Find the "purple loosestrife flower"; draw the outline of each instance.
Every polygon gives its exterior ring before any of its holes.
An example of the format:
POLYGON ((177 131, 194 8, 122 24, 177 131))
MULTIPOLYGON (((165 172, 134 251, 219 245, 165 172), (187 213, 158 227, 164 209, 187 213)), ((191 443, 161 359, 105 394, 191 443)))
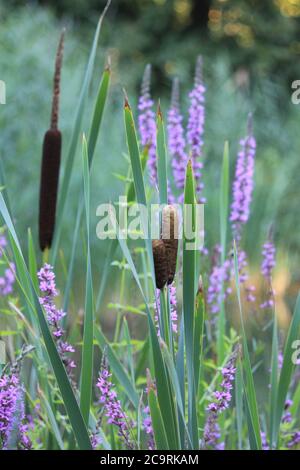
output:
POLYGON ((151 65, 148 64, 145 70, 142 83, 141 92, 138 105, 139 114, 138 121, 139 132, 142 146, 148 148, 148 167, 150 175, 150 182, 153 186, 157 183, 156 144, 156 128, 155 113, 153 109, 154 102, 151 98, 150 91, 151 69, 151 65))
POLYGON ((230 281, 231 271, 231 264, 229 260, 225 260, 224 265, 215 265, 212 270, 209 279, 209 286, 207 292, 207 302, 209 306, 211 313, 215 315, 220 311, 220 305, 227 297, 232 291, 231 286, 225 287, 225 283, 230 281), (223 293, 222 290, 222 284, 223 286, 223 293))
POLYGON ((267 440, 267 436, 265 432, 263 431, 260 432, 262 445, 262 450, 270 450, 270 448, 269 444, 267 440))
POLYGON ((152 421, 150 413, 150 408, 151 407, 147 406, 143 409, 144 416, 143 423, 143 428, 148 437, 148 449, 151 450, 155 450, 154 431, 153 433, 152 421))
MULTIPOLYGON (((202 180, 202 173, 203 163, 199 160, 202 156, 203 150, 203 138, 205 118, 205 109, 204 105, 205 101, 205 88, 202 77, 202 58, 198 56, 196 66, 194 86, 189 95, 190 100, 189 115, 187 129, 187 139, 190 149, 190 154, 193 166, 194 174, 196 182, 196 188, 198 196, 202 191, 204 186, 202 180)), ((200 199, 204 202, 204 198, 200 199)))
POLYGON ((248 125, 248 135, 240 141, 240 149, 237 158, 235 174, 235 179, 233 185, 233 200, 231 206, 230 220, 232 223, 232 227, 235 239, 239 242, 241 238, 242 227, 246 224, 249 218, 254 182, 254 168, 255 164, 256 142, 252 132, 252 118, 249 114, 248 125))
POLYGON ((11 371, 11 374, 4 374, 0 379, 0 437, 3 445, 3 449, 9 448, 12 434, 16 434, 18 448, 23 449, 30 449, 32 445, 30 440, 27 435, 28 429, 28 425, 25 420, 24 401, 24 395, 22 387, 19 380, 19 376, 16 371, 11 371))
POLYGON ((300 431, 298 431, 294 433, 291 438, 287 444, 288 449, 289 448, 292 448, 299 444, 300 442, 300 431))
POLYGON ((220 385, 220 390, 215 391, 213 394, 214 399, 207 407, 208 414, 204 430, 203 441, 203 447, 210 448, 217 450, 224 450, 224 443, 219 443, 218 440, 220 437, 218 422, 218 415, 225 411, 229 406, 232 398, 231 391, 233 387, 233 383, 235 378, 236 366, 236 362, 241 348, 238 345, 234 350, 226 364, 221 371, 223 379, 220 385))
POLYGON ((68 353, 74 353, 75 351, 74 347, 62 339, 65 333, 61 325, 61 320, 67 313, 57 308, 54 302, 54 298, 59 294, 56 288, 55 277, 52 266, 45 264, 38 273, 39 287, 43 295, 43 296, 39 298, 41 306, 43 307, 46 313, 48 323, 52 328, 52 332, 57 346, 58 352, 64 364, 70 378, 72 378, 72 372, 76 365, 74 361, 69 357, 68 353))
POLYGON ((171 104, 168 114, 167 131, 168 129, 168 145, 171 161, 175 185, 181 192, 180 198, 182 198, 184 188, 186 167, 188 159, 185 149, 186 145, 184 134, 183 123, 182 125, 183 118, 180 112, 179 95, 179 80, 175 79, 173 82, 171 104))
POLYGON ((229 260, 225 260, 223 266, 220 262, 221 247, 217 244, 214 248, 212 259, 212 269, 209 278, 209 286, 207 292, 207 302, 209 306, 211 313, 214 315, 218 313, 220 309, 221 302, 225 300, 232 291, 231 287, 229 285, 225 286, 225 284, 230 282, 231 272, 231 264, 229 260), (223 293, 222 290, 222 284, 223 286, 223 293))
MULTIPOLYGON (((2 276, 0 276, 0 296, 6 296, 12 293, 13 292, 13 288, 15 281, 15 267, 14 263, 10 262, 7 267, 6 267, 2 276)), ((3 255, 3 252, 5 249, 7 245, 7 241, 5 235, 1 234, 3 235, 0 235, 0 259, 3 255)))
POLYGON ((268 298, 260 306, 262 309, 274 307, 274 292, 272 288, 272 271, 276 264, 275 260, 276 254, 276 250, 274 245, 272 241, 268 240, 263 244, 262 255, 263 258, 261 266, 261 272, 267 283, 269 287, 268 290, 268 298))
POLYGON ((170 310, 171 322, 172 330, 174 333, 178 333, 178 325, 177 306, 176 291, 176 287, 174 283, 169 286, 170 304, 170 310))
MULTIPOLYGON (((143 428, 146 434, 147 434, 148 440, 147 444, 149 450, 155 450, 156 448, 155 444, 154 433, 150 411, 150 407, 148 405, 143 409, 144 417, 143 424, 143 428)), ((148 395, 151 389, 153 390, 155 394, 157 393, 156 386, 155 382, 154 382, 151 377, 150 372, 147 368, 146 372, 147 378, 147 386, 144 392, 148 395)))
MULTIPOLYGON (((247 260, 247 255, 245 251, 243 250, 238 249, 237 257, 238 259, 238 268, 240 283, 243 284, 246 292, 246 300, 249 302, 255 302, 256 298, 254 294, 255 290, 255 286, 251 285, 246 285, 247 280, 248 282, 249 276, 247 270, 248 263, 247 260)), ((232 264, 232 277, 234 278, 235 274, 234 261, 232 264)))
POLYGON ((100 392, 100 397, 99 401, 103 408, 104 413, 107 419, 108 424, 112 424, 118 428, 118 434, 121 439, 128 449, 133 449, 134 446, 130 438, 130 433, 131 423, 125 413, 122 409, 120 401, 118 400, 116 391, 114 389, 114 385, 110 379, 111 375, 108 370, 104 362, 102 366, 96 386, 100 392))

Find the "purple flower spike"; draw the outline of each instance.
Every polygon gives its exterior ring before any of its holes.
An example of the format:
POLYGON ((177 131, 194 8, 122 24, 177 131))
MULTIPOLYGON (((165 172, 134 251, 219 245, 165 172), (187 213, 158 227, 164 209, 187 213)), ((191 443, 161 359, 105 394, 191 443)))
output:
MULTIPOLYGON (((190 153, 193 165, 194 174, 196 182, 196 188, 198 196, 202 191, 204 186, 202 180, 202 173, 203 163, 198 159, 202 157, 203 149, 203 138, 205 118, 205 109, 204 105, 205 101, 205 87, 203 83, 202 72, 202 58, 199 56, 197 60, 196 66, 194 87, 193 88, 189 95, 190 99, 189 116, 187 130, 187 139, 190 149, 190 153)), ((203 197, 200 201, 204 202, 203 197)))
MULTIPOLYGON (((15 281, 15 265, 11 261, 4 271, 3 275, 1 276, 0 277, 0 296, 6 296, 12 293, 13 292, 13 288, 15 281)), ((7 241, 5 235, 1 234, 0 237, 0 259, 3 255, 3 252, 7 246, 7 241)))
POLYGON ((141 139, 141 145, 148 148, 148 167, 150 175, 150 183, 154 186, 157 181, 156 148, 156 128, 155 113, 152 108, 154 104, 150 94, 151 66, 149 63, 145 69, 141 89, 141 94, 138 105, 139 115, 138 119, 140 139, 141 139))
POLYGON ((54 302, 54 298, 59 294, 56 288, 55 277, 52 266, 45 264, 37 274, 39 281, 39 288, 43 295, 39 300, 46 313, 48 324, 52 327, 52 331, 57 347, 58 351, 71 380, 72 378, 72 372, 76 365, 74 361, 67 355, 76 351, 72 348, 74 347, 62 339, 65 333, 60 323, 62 319, 67 313, 57 308, 54 302))
POLYGON ((300 443, 300 431, 298 431, 294 433, 291 438, 287 444, 288 449, 289 448, 292 448, 296 446, 300 443))
POLYGON ((4 374, 0 379, 0 440, 2 443, 4 449, 10 448, 10 439, 13 434, 17 433, 17 445, 19 449, 31 449, 32 444, 27 434, 28 430, 28 425, 25 420, 24 401, 24 396, 23 389, 20 383, 18 374, 14 371, 9 374, 4 374))
POLYGON ((168 122, 167 126, 168 134, 168 146, 170 155, 175 185, 181 192, 181 197, 183 197, 183 192, 185 180, 185 175, 188 158, 185 150, 186 144, 184 134, 183 123, 182 125, 183 118, 180 112, 179 97, 179 80, 175 78, 173 82, 171 104, 168 114, 168 122))
POLYGON ((155 450, 154 432, 153 430, 152 421, 150 413, 150 409, 148 405, 143 409, 144 417, 143 424, 143 428, 148 437, 148 449, 151 450, 155 450))
POLYGON ((112 424, 118 428, 118 435, 129 450, 134 448, 133 444, 130 439, 130 422, 126 414, 122 409, 120 401, 118 400, 116 391, 114 389, 114 385, 110 379, 111 375, 108 370, 105 364, 103 364, 99 376, 98 381, 96 385, 100 392, 100 396, 99 401, 103 406, 104 413, 107 419, 108 424, 112 424))
POLYGON ((203 441, 203 446, 206 448, 218 450, 224 450, 225 446, 224 442, 217 442, 221 438, 218 422, 218 415, 228 408, 232 399, 231 391, 233 387, 233 383, 235 378, 236 368, 236 363, 240 350, 240 346, 237 346, 234 350, 226 365, 221 371, 223 379, 220 386, 220 390, 214 392, 213 395, 214 399, 207 407, 208 414, 204 430, 203 441))
POLYGON ((268 298, 259 306, 263 309, 270 308, 274 308, 274 292, 272 286, 272 272, 276 264, 275 258, 276 256, 276 249, 272 241, 270 239, 263 244, 262 255, 263 258, 261 266, 261 272, 267 283, 269 287, 268 290, 268 298))
POLYGON ((252 127, 252 116, 249 114, 248 123, 248 136, 240 141, 240 149, 237 158, 235 174, 235 179, 233 185, 233 200, 231 206, 230 220, 232 223, 232 227, 235 239, 239 242, 242 234, 242 228, 247 222, 249 218, 252 195, 254 184, 254 172, 256 148, 256 141, 253 136, 252 127))

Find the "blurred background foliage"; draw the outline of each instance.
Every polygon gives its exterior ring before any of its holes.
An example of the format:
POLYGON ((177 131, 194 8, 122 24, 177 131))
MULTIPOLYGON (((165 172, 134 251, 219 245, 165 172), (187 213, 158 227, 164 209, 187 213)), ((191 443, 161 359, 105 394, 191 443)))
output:
MULTIPOLYGON (((299 78, 300 30, 300 0, 200 0, 113 0, 103 27, 97 63, 99 74, 95 74, 82 130, 88 132, 92 107, 101 74, 107 55, 112 59, 113 85, 100 139, 93 168, 92 208, 94 215, 98 203, 115 200, 124 186, 113 174, 127 174, 127 163, 122 153, 126 150, 122 111, 122 86, 126 87, 132 103, 136 106, 143 69, 149 61, 153 66, 152 90, 155 100, 161 99, 166 114, 169 101, 172 78, 179 75, 182 86, 182 103, 185 114, 188 106, 188 92, 192 85, 194 65, 198 53, 204 57, 204 77, 207 87, 205 146, 206 230, 208 247, 218 241, 218 192, 223 144, 226 138, 230 143, 231 170, 233 174, 238 141, 245 134, 248 111, 254 113, 254 129, 257 140, 256 183, 252 214, 246 235, 245 244, 254 265, 258 265, 261 245, 270 224, 274 222, 276 243, 282 260, 291 266, 295 283, 300 279, 299 256, 300 236, 299 195, 300 108, 291 102, 291 82, 299 78)), ((64 156, 66 151, 75 113, 78 95, 89 48, 98 18, 105 4, 105 0, 17 1, 0 1, 0 45, 0 78, 7 84, 7 104, 0 109, 0 151, 9 185, 8 190, 19 233, 25 234, 28 226, 32 227, 36 238, 41 147, 44 132, 49 124, 54 56, 61 26, 67 26, 66 48, 62 81, 61 123, 64 139, 64 156)), ((76 195, 82 182, 80 156, 78 152, 64 228, 63 246, 67 257, 75 221, 76 195)), ((106 245, 98 242, 94 238, 94 260, 100 273, 106 245)), ((84 267, 79 249, 77 270, 84 267)), ((279 282, 281 286, 289 283, 285 278, 279 282)))

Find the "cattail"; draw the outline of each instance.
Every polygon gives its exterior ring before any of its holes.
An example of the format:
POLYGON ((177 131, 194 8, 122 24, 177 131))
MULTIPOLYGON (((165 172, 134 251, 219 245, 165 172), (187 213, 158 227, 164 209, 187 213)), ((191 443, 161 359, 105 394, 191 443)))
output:
POLYGON ((167 282, 168 278, 168 265, 166 255, 166 250, 164 242, 161 240, 152 240, 152 247, 154 263, 156 282, 156 286, 159 290, 163 288, 167 282))
POLYGON ((40 193, 39 224, 39 237, 40 247, 42 251, 51 247, 55 224, 55 217, 60 165, 62 138, 61 133, 58 128, 59 105, 60 89, 60 81, 64 41, 64 29, 60 38, 56 56, 53 93, 52 107, 50 129, 46 132, 44 137, 42 159, 40 193))
POLYGON ((178 215, 177 211, 175 207, 171 205, 168 205, 163 208, 162 215, 162 239, 165 246, 166 252, 166 256, 168 267, 168 284, 171 284, 173 282, 176 270, 177 259, 178 243, 178 215))

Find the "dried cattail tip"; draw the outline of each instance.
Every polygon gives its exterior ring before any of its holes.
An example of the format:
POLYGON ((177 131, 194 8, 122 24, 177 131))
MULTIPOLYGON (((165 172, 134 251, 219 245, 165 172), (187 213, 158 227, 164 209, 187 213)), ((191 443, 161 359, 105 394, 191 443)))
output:
POLYGON ((166 251, 164 243, 162 240, 152 240, 152 247, 154 263, 156 283, 156 287, 159 289, 163 288, 167 282, 168 276, 168 265, 166 257, 166 251))
POLYGON ((162 215, 162 239, 165 245, 166 251, 166 255, 168 266, 168 284, 171 284, 173 281, 175 276, 177 260, 178 242, 178 215, 177 211, 175 207, 171 205, 168 205, 163 208, 162 215))
POLYGON ((55 224, 56 203, 58 186, 61 149, 61 144, 62 140, 60 130, 49 130, 46 133, 44 138, 41 174, 40 197, 39 224, 39 237, 40 247, 42 251, 51 247, 55 224))
POLYGON ((61 134, 58 128, 59 98, 60 94, 60 79, 63 54, 64 36, 65 31, 63 29, 59 42, 56 56, 53 93, 51 120, 50 128, 44 136, 41 173, 40 192, 39 223, 39 237, 40 247, 42 251, 51 247, 55 224, 56 206, 58 186, 61 154, 62 138, 61 134))
POLYGON ((50 129, 57 129, 58 125, 59 107, 60 90, 60 86, 61 70, 63 57, 64 39, 65 29, 63 29, 61 34, 60 39, 57 50, 56 56, 54 77, 53 92, 52 108, 50 129))

